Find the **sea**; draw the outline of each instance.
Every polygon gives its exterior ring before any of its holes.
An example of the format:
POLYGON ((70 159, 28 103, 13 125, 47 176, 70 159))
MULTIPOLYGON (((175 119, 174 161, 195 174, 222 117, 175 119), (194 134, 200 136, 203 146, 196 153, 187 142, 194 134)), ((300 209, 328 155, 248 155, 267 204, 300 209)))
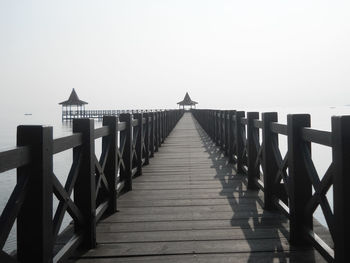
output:
MULTIPOLYGON (((60 109, 52 111, 22 112, 13 112, 7 115, 2 115, 0 120, 2 125, 0 131, 0 151, 15 147, 16 143, 16 130, 18 125, 38 125, 53 126, 54 139, 72 134, 72 123, 68 121, 62 121, 60 109)), ((331 116, 350 115, 350 107, 346 106, 335 107, 323 106, 306 106, 304 107, 282 107, 260 108, 248 107, 239 110, 265 112, 278 112, 279 123, 285 124, 287 119, 288 114, 306 113, 311 115, 311 127, 320 130, 331 131, 331 116)), ((322 178, 327 169, 331 163, 332 153, 330 147, 312 144, 312 158, 320 178, 322 178)), ((16 169, 0 174, 0 212, 2 212, 16 184, 16 169)), ((72 163, 72 150, 67 151, 54 155, 54 173, 64 186, 68 173, 72 163)), ((10 252, 16 249, 16 229, 14 224, 8 239, 3 250, 10 252)), ((284 156, 287 150, 287 141, 286 136, 279 135, 279 143, 282 156, 284 156)), ((327 226, 325 219, 320 208, 314 212, 314 217, 320 221, 323 225, 327 226)), ((101 152, 101 138, 95 143, 96 155, 99 156, 101 152)), ((62 225, 61 230, 65 228, 72 219, 67 214, 62 225)), ((326 195, 332 207, 333 196, 331 188, 326 195)), ((95 120, 95 127, 103 126, 100 121, 95 120)), ((58 200, 54 198, 54 212, 58 204, 58 200)))

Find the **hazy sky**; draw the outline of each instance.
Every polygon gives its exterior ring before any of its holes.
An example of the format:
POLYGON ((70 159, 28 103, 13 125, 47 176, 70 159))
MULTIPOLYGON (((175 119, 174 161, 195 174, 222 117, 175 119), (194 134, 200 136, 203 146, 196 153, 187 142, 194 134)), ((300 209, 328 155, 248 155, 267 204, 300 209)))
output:
POLYGON ((0 107, 26 111, 57 108, 57 103, 67 98, 72 88, 76 90, 81 99, 88 101, 90 108, 122 109, 127 108, 174 108, 187 90, 193 99, 199 102, 199 107, 239 108, 243 105, 264 106, 323 104, 328 106, 350 104, 350 1, 295 0, 291 1, 176 0, 128 0, 92 1, 62 0, 56 1, 0 0, 0 107))

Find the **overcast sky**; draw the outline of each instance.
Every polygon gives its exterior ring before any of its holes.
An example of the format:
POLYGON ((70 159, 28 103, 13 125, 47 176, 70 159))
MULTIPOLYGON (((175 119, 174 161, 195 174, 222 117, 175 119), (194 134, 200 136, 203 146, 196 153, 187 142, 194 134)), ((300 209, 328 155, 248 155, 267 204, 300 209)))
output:
POLYGON ((295 0, 290 1, 176 0, 81 0, 38 1, 26 0, 0 0, 0 107, 26 111, 57 108, 57 103, 66 99, 74 87, 81 99, 88 101, 90 108, 122 109, 129 108, 174 108, 188 90, 193 100, 199 101, 199 107, 230 108, 252 105, 257 107, 289 105, 323 105, 332 106, 350 104, 350 1, 295 0))

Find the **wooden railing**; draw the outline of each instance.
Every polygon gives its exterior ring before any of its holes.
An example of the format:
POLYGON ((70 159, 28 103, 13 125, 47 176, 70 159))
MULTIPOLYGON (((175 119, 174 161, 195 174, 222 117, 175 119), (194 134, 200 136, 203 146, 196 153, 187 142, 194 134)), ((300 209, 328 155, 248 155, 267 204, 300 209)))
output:
POLYGON ((105 116, 119 116, 120 114, 127 113, 133 114, 137 113, 141 113, 154 112, 153 110, 96 110, 76 109, 66 109, 62 110, 62 120, 72 120, 78 118, 88 118, 101 119, 105 116))
POLYGON ((142 166, 149 164, 149 159, 156 152, 183 114, 182 110, 172 110, 132 114, 120 114, 119 118, 114 116, 107 116, 103 118, 103 127, 94 129, 94 121, 90 119, 75 119, 73 123, 73 134, 62 138, 53 139, 52 127, 34 126, 18 126, 17 131, 17 147, 8 151, 0 152, 0 173, 17 168, 17 182, 0 217, 0 262, 58 262, 67 259, 77 248, 90 249, 96 247, 96 225, 103 215, 115 213, 117 209, 117 197, 124 192, 132 190, 133 177, 142 175, 142 166), (71 149, 73 150, 73 161, 65 185, 61 184, 53 171, 53 155, 71 149), (4 245, 16 220, 17 226, 17 250, 9 254, 4 251, 4 245), (66 211, 72 217, 73 221, 63 232, 59 233, 66 211), (100 158, 95 155, 95 142, 97 138, 102 138, 102 152, 100 158), (59 201, 56 211, 53 215, 53 200, 54 194, 59 201))
POLYGON ((203 128, 216 144, 221 147, 228 156, 229 160, 236 164, 237 173, 247 175, 249 189, 258 189, 264 192, 264 210, 278 209, 289 218, 290 228, 289 238, 292 245, 311 245, 315 248, 330 262, 347 262, 348 254, 350 250, 350 208, 349 210, 350 196, 347 192, 350 188, 350 116, 332 117, 332 132, 310 129, 310 114, 296 114, 288 115, 286 125, 278 123, 278 116, 276 112, 262 113, 260 120, 258 112, 248 112, 246 116, 244 111, 192 110, 194 115, 203 128), (319 178, 311 156, 311 142, 332 148, 332 158, 331 163, 323 177, 319 178), (313 231, 313 214, 317 207, 321 208, 332 239, 334 244, 328 244, 313 231), (280 136, 287 136, 288 148, 285 157, 281 155, 278 138, 280 136), (333 186, 333 202, 331 205, 327 198, 326 193, 333 186))

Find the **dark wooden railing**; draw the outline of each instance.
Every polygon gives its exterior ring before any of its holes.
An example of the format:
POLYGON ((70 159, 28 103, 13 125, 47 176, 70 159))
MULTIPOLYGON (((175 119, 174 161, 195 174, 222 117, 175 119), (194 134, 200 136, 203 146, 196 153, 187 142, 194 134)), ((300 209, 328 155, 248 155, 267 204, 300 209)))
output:
POLYGON ((72 120, 78 118, 88 118, 101 119, 105 116, 119 116, 120 114, 127 113, 133 114, 138 113, 155 112, 152 110, 100 110, 72 109, 68 109, 70 108, 62 110, 62 120, 72 120))
POLYGON ((296 114, 288 115, 286 125, 278 123, 278 116, 276 112, 262 113, 260 120, 258 112, 248 112, 246 116, 244 111, 192 110, 193 114, 206 132, 227 155, 230 161, 236 164, 237 173, 247 175, 248 188, 264 191, 264 209, 271 210, 278 209, 289 218, 290 228, 290 244, 298 246, 312 245, 330 262, 347 262, 348 255, 350 250, 350 208, 350 194, 346 192, 350 190, 350 116, 332 117, 332 132, 310 129, 310 114, 296 114), (332 147, 332 158, 331 163, 321 180, 318 174, 311 157, 311 143, 332 147), (313 212, 320 206, 334 244, 327 243, 313 231, 313 212), (281 155, 278 139, 278 135, 287 136, 288 148, 285 157, 281 155), (326 194, 331 187, 333 187, 333 204, 329 203, 326 194))
POLYGON ((147 165, 164 140, 174 127, 183 114, 182 110, 172 110, 131 114, 127 113, 117 116, 104 116, 102 128, 95 129, 93 119, 75 119, 73 123, 73 134, 62 138, 53 139, 52 127, 34 126, 19 126, 17 130, 17 147, 7 151, 0 152, 0 173, 17 168, 17 182, 0 217, 0 262, 57 262, 65 260, 78 248, 88 249, 96 247, 96 225, 103 215, 111 214, 117 212, 117 197, 124 192, 132 190, 133 177, 142 175, 142 165, 147 165), (73 161, 65 185, 62 185, 53 172, 53 155, 71 149, 73 150, 73 161), (17 250, 9 254, 4 251, 4 245, 16 220, 17 226, 17 250), (59 233, 66 211, 72 217, 73 221, 63 232, 59 233), (95 142, 97 138, 102 138, 102 152, 100 158, 95 155, 95 142), (59 201, 57 209, 53 214, 53 199, 54 195, 59 201))

